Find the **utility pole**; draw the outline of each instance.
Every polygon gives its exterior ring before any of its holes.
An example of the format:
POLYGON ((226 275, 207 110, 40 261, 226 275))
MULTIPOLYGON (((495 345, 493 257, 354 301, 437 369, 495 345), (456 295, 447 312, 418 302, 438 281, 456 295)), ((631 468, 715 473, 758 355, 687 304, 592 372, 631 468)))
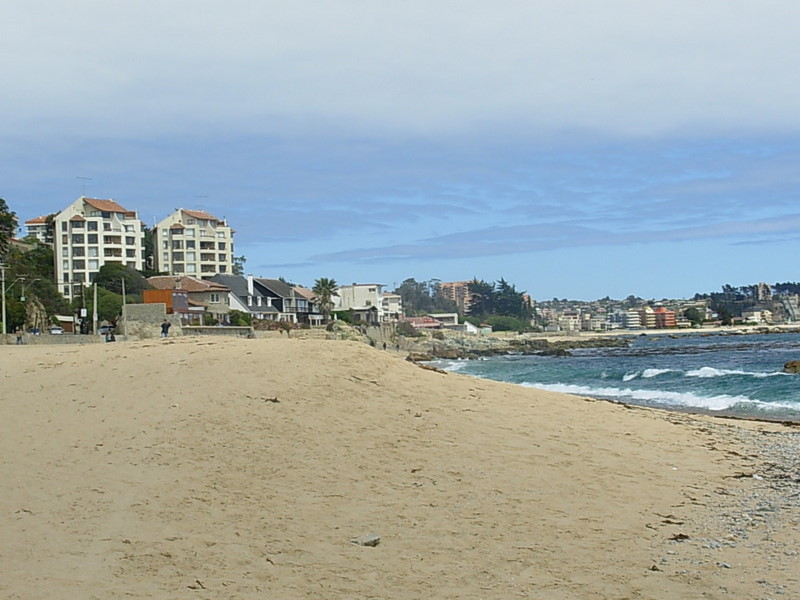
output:
POLYGON ((2 326, 3 342, 5 342, 5 336, 7 332, 6 319, 6 304, 5 273, 6 265, 0 262, 0 270, 2 281, 2 320, 3 324, 2 326))
POLYGON ((98 315, 97 310, 97 286, 96 281, 93 286, 93 310, 92 321, 93 329, 92 333, 96 335, 97 333, 97 319, 98 315))
POLYGON ((121 281, 122 287, 122 307, 123 329, 123 334, 127 341, 127 327, 126 304, 126 291, 125 280, 123 277, 121 281))

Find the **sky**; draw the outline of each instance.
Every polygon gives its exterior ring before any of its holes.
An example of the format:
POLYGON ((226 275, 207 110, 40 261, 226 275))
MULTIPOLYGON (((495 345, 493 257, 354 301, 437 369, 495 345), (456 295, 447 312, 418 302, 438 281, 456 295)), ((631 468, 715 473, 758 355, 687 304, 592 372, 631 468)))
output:
POLYGON ((151 225, 179 207, 203 210, 227 221, 235 230, 235 254, 246 256, 245 272, 311 286, 321 276, 341 283, 382 283, 390 290, 410 277, 418 281, 507 280, 536 299, 683 298, 733 285, 798 281, 797 252, 800 235, 800 4, 795 0, 627 0, 425 1, 125 0, 14 0, 0 4, 0 195, 22 221, 61 210, 81 195, 113 199, 151 225))

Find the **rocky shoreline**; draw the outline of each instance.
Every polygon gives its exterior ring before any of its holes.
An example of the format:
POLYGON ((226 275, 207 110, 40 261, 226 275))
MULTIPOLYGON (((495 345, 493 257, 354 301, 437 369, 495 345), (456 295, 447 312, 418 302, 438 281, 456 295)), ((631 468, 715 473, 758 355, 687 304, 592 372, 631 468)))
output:
POLYGON ((630 337, 619 336, 576 338, 553 341, 541 337, 524 334, 512 337, 504 338, 489 336, 466 336, 445 332, 436 332, 433 336, 411 342, 407 347, 409 354, 408 359, 419 362, 440 359, 473 359, 488 356, 494 356, 511 354, 530 355, 569 356, 572 349, 583 348, 616 347, 628 347, 631 341, 630 337))

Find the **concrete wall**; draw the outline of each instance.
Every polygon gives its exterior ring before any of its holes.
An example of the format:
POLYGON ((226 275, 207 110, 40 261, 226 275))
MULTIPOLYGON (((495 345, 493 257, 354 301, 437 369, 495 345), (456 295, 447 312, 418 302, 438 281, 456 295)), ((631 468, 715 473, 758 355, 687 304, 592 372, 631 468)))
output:
POLYGON ((167 315, 165 303, 153 303, 151 304, 128 304, 123 307, 123 315, 117 324, 117 333, 126 335, 130 339, 146 339, 160 337, 161 333, 161 324, 165 318, 172 324, 169 333, 170 337, 183 335, 179 316, 174 314, 167 315))
POLYGON ((223 336, 242 337, 251 338, 255 337, 254 331, 252 327, 242 326, 186 326, 182 328, 183 335, 223 336))

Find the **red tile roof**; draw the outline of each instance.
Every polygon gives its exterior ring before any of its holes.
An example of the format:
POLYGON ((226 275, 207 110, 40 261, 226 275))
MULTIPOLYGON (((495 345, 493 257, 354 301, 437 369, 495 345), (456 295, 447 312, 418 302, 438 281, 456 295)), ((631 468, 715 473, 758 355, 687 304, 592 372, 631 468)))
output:
POLYGON ((83 197, 84 202, 98 210, 105 212, 122 213, 128 213, 133 214, 132 211, 129 211, 121 206, 113 200, 96 199, 92 198, 83 197))
POLYGON ((147 279, 148 283, 156 289, 164 290, 177 289, 188 292, 219 292, 224 293, 229 291, 228 287, 222 284, 216 282, 199 279, 191 276, 155 276, 147 279))
POLYGON ((181 209, 181 211, 190 217, 197 219, 217 221, 218 222, 222 222, 222 220, 210 214, 203 211, 191 210, 185 209, 181 209))
POLYGON ((25 225, 47 224, 46 223, 46 216, 41 216, 25 221, 25 225))

